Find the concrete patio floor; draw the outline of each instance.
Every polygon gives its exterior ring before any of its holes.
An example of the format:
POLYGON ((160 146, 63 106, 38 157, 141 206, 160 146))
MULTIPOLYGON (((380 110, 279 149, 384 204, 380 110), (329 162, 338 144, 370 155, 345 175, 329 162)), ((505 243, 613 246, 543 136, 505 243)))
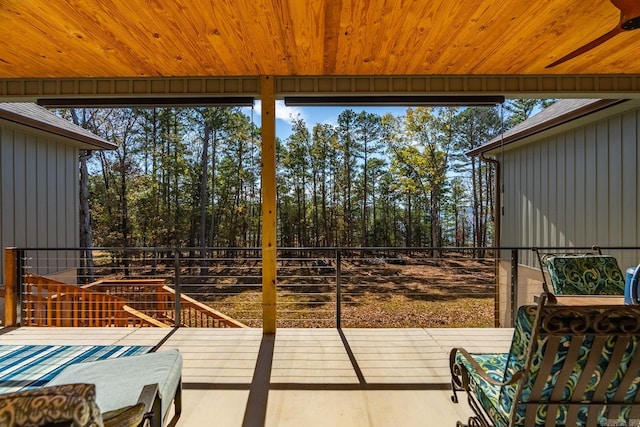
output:
POLYGON ((450 400, 448 356, 450 348, 461 346, 472 352, 507 352, 513 329, 279 329, 275 335, 263 335, 261 329, 206 329, 182 328, 175 330, 156 328, 28 328, 11 329, 0 335, 0 344, 160 345, 159 350, 178 348, 184 356, 183 379, 183 411, 176 426, 268 427, 349 426, 454 426, 457 420, 466 420, 471 413, 465 401, 454 405, 450 400))

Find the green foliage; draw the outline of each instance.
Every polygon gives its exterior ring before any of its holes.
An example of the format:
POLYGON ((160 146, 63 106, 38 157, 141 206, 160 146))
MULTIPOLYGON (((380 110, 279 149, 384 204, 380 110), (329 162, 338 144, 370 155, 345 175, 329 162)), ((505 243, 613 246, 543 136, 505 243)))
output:
POLYGON ((556 101, 553 99, 514 99, 506 102, 504 107, 508 114, 505 121, 508 129, 527 119, 540 110, 546 108, 556 101))
MULTIPOLYGON (((291 133, 286 141, 277 141, 277 187, 279 246, 400 246, 483 245, 491 241, 492 224, 493 170, 490 164, 466 156, 465 152, 487 142, 501 132, 503 124, 499 110, 494 108, 419 108, 410 108, 401 116, 344 110, 337 118, 337 125, 317 124, 311 127, 300 117, 293 118, 291 133)), ((100 110, 64 110, 59 113, 117 144, 117 150, 94 153, 88 165, 91 218, 95 246, 260 246, 260 181, 260 131, 249 117, 237 108, 208 107, 184 109, 167 108, 100 110)), ((543 105, 540 100, 514 100, 506 106, 510 122, 515 123, 543 105)))

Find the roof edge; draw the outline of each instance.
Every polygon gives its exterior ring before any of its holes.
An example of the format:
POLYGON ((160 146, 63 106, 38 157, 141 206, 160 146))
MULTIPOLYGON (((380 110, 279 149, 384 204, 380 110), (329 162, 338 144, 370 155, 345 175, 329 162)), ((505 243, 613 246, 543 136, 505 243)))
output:
POLYGON ((117 148, 117 145, 103 139, 97 136, 95 138, 68 130, 52 125, 6 110, 0 109, 0 119, 4 119, 16 123, 40 130, 77 141, 81 143, 90 145, 98 149, 103 149, 112 150, 117 148))
POLYGON ((576 109, 557 116, 549 120, 547 120, 539 124, 507 136, 502 138, 498 137, 494 138, 494 142, 487 143, 465 153, 468 156, 473 157, 492 150, 518 141, 525 138, 559 126, 610 107, 629 101, 628 99, 602 99, 576 109))

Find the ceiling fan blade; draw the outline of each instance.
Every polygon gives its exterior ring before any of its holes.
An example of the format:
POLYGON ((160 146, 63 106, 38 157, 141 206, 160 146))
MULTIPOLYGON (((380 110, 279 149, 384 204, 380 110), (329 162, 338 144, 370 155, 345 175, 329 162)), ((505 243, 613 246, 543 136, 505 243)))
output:
POLYGON ((636 0, 611 0, 614 6, 620 9, 621 16, 620 21, 621 25, 627 21, 636 18, 640 17, 640 3, 636 0))
POLYGON ((618 34, 625 31, 618 26, 610 31, 594 40, 579 48, 550 64, 544 68, 550 68, 565 62, 582 54, 598 46, 612 38, 618 34))

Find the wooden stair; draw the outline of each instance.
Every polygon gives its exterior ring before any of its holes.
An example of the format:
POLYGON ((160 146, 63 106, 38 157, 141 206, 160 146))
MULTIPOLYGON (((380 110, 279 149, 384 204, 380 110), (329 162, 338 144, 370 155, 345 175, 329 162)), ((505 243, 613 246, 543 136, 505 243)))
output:
MULTIPOLYGON (((87 285, 78 286, 61 282, 42 276, 27 274, 24 281, 23 306, 24 307, 22 324, 26 326, 68 326, 73 327, 140 326, 169 327, 175 325, 175 291, 164 283, 164 279, 103 279, 87 285)), ((242 323, 186 295, 181 295, 179 325, 186 327, 248 327, 242 323)))

